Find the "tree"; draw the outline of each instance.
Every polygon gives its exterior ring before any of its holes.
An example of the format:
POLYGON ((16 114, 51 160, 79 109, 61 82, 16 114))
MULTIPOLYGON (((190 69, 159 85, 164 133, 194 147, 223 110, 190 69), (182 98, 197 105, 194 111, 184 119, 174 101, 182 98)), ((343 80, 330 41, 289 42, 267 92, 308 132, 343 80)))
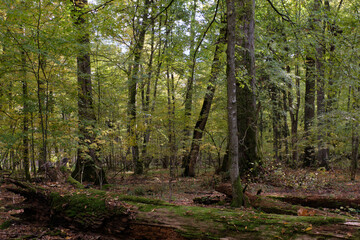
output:
POLYGON ((74 20, 78 43, 79 47, 77 53, 77 71, 78 93, 79 142, 78 145, 76 167, 72 174, 73 177, 81 181, 87 181, 99 184, 106 182, 105 174, 98 157, 97 152, 99 147, 96 141, 95 130, 96 119, 93 101, 91 77, 90 52, 90 39, 86 17, 87 7, 87 0, 83 0, 79 1, 71 1, 72 16, 74 20))
POLYGON ((206 93, 203 102, 197 121, 195 125, 191 144, 191 148, 189 154, 188 154, 184 172, 184 175, 194 177, 195 175, 195 168, 196 162, 198 158, 200 149, 200 145, 209 115, 216 88, 216 81, 221 70, 222 65, 220 61, 220 57, 223 51, 223 45, 226 39, 226 28, 221 28, 219 36, 216 42, 216 44, 212 66, 206 93))
MULTIPOLYGON (((304 126, 305 134, 307 141, 307 145, 305 146, 304 159, 304 166, 308 167, 315 164, 315 152, 311 138, 311 131, 315 115, 315 91, 317 74, 316 71, 317 71, 316 64, 317 62, 314 55, 314 53, 309 45, 309 51, 306 57, 305 65, 306 67, 306 80, 305 84, 306 86, 305 90, 304 121, 304 126)), ((310 16, 309 23, 309 27, 313 32, 317 29, 316 25, 319 20, 315 14, 320 8, 321 1, 317 0, 314 0, 313 4, 313 8, 310 16)), ((321 54, 323 52, 319 47, 317 52, 321 54)), ((319 104, 322 105, 322 96, 318 99, 320 100, 319 104)), ((320 110, 322 112, 322 106, 320 110)), ((318 64, 320 63, 318 60, 318 64)))
POLYGON ((138 134, 136 131, 136 123, 137 117, 136 108, 136 104, 137 84, 140 77, 141 58, 145 40, 145 36, 147 28, 148 20, 148 9, 150 5, 150 0, 145 0, 144 5, 142 9, 142 16, 137 18, 137 24, 134 30, 134 39, 135 43, 133 49, 134 61, 131 68, 132 69, 130 74, 128 87, 129 89, 128 112, 129 122, 128 130, 131 141, 131 149, 134 167, 134 174, 143 174, 143 164, 139 157, 138 134))
POLYGON ((239 151, 238 124, 237 101, 238 103, 237 95, 237 76, 239 69, 236 59, 237 47, 237 40, 241 31, 239 24, 241 23, 240 12, 242 10, 241 0, 231 1, 233 0, 227 0, 227 45, 227 85, 228 121, 229 143, 229 157, 231 160, 230 175, 232 187, 232 192, 233 196, 232 205, 238 207, 244 204, 244 200, 239 171, 239 161, 244 153, 239 151))
POLYGON ((237 68, 236 75, 239 80, 237 83, 237 123, 239 131, 239 146, 238 144, 240 155, 239 164, 242 174, 249 172, 255 173, 259 164, 261 164, 261 161, 258 150, 257 127, 257 110, 255 93, 256 89, 255 68, 254 35, 255 27, 255 21, 254 17, 255 11, 255 0, 243 0, 238 2, 238 14, 237 18, 238 26, 236 37, 236 41, 238 44, 236 48, 237 50, 236 66, 237 68))

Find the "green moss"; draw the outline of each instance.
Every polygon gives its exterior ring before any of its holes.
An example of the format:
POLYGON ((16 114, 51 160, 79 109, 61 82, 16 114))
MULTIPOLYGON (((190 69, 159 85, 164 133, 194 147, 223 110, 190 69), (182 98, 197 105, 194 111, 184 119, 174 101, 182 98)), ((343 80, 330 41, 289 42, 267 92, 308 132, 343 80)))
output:
POLYGON ((108 190, 112 188, 113 188, 114 185, 112 184, 105 184, 103 185, 102 186, 103 191, 104 190, 108 190))
POLYGON ((75 187, 80 189, 84 189, 84 185, 79 182, 75 179, 73 177, 69 176, 66 180, 66 182, 67 182, 69 183, 75 187))
POLYGON ((11 220, 8 220, 4 222, 0 225, 0 229, 3 230, 9 228, 11 226, 12 222, 11 220))
POLYGON ((94 195, 88 192, 62 196, 56 193, 51 193, 52 203, 52 208, 56 211, 64 213, 68 217, 75 219, 79 223, 86 226, 86 221, 88 217, 97 217, 110 214, 111 215, 122 214, 127 210, 123 207, 118 207, 114 209, 109 209, 106 205, 104 197, 99 195, 94 195))
POLYGON ((157 199, 147 198, 138 196, 122 195, 115 195, 119 200, 124 201, 128 201, 134 203, 141 203, 154 205, 163 206, 173 206, 173 205, 161 200, 157 199))
POLYGON ((237 195, 236 193, 237 198, 233 197, 231 204, 232 207, 236 207, 245 206, 247 205, 247 200, 246 202, 245 197, 243 193, 243 189, 241 184, 241 180, 239 176, 236 180, 235 180, 233 189, 237 189, 236 190, 237 195))
POLYGON ((181 206, 177 207, 174 206, 169 209, 177 215, 187 218, 197 221, 184 231, 184 237, 202 238, 204 233, 199 233, 200 224, 199 223, 206 224, 207 229, 211 229, 213 233, 210 236, 215 238, 222 234, 237 234, 253 236, 262 236, 270 237, 266 239, 272 239, 272 236, 283 236, 286 240, 297 233, 308 234, 309 227, 313 226, 340 223, 344 221, 344 219, 340 218, 318 216, 306 217, 271 214, 269 214, 258 212, 227 209, 212 208, 192 207, 188 206, 184 207, 181 206), (199 226, 197 229, 192 229, 191 226, 199 226), (200 237, 196 234, 203 234, 200 237))

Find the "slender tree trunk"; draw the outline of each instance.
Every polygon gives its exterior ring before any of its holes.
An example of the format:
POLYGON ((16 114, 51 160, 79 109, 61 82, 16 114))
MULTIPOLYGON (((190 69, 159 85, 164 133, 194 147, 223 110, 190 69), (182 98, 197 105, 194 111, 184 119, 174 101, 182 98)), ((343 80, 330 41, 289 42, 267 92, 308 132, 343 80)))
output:
MULTIPOLYGON (((167 68, 167 87, 168 115, 168 137, 169 153, 170 175, 170 182, 173 177, 174 177, 173 168, 175 162, 176 156, 176 149, 175 128, 174 124, 175 114, 175 101, 174 82, 174 78, 172 74, 170 78, 169 68, 168 70, 167 68)), ((171 183, 170 186, 171 188, 171 183)))
POLYGON ((274 158, 278 161, 280 160, 281 140, 281 130, 280 132, 281 126, 280 106, 279 102, 280 98, 279 94, 279 89, 273 83, 270 89, 270 96, 272 104, 272 110, 273 140, 273 144, 274 158))
POLYGON ((193 91, 194 77, 196 60, 195 51, 195 24, 196 14, 197 4, 197 0, 193 0, 193 6, 192 13, 190 21, 190 43, 189 66, 189 70, 188 79, 186 87, 185 106, 185 121, 184 128, 184 148, 188 147, 186 146, 186 142, 189 140, 190 136, 190 130, 191 128, 190 123, 192 111, 193 91))
MULTIPOLYGON (((151 22, 152 29, 151 33, 150 44, 150 54, 148 66, 146 84, 145 82, 146 89, 145 98, 143 104, 144 118, 145 130, 143 138, 142 151, 142 156, 144 163, 144 165, 147 169, 149 166, 151 161, 149 155, 148 157, 147 147, 150 140, 150 128, 152 112, 150 112, 150 101, 151 85, 151 81, 153 77, 153 62, 155 51, 155 26, 154 19, 152 19, 151 22)), ((156 98, 156 93, 155 96, 156 98)))
POLYGON ((47 144, 46 122, 45 116, 46 114, 45 109, 46 93, 45 89, 44 82, 40 75, 44 62, 41 49, 40 34, 41 21, 42 13, 42 4, 40 0, 38 3, 38 10, 39 14, 37 19, 36 32, 36 43, 38 52, 37 57, 37 63, 38 63, 35 75, 36 76, 37 86, 38 109, 39 113, 40 120, 41 138, 40 158, 38 159, 39 170, 42 171, 44 170, 44 165, 47 161, 47 144))
POLYGON ((186 162, 184 173, 183 175, 193 177, 195 176, 195 166, 199 155, 200 145, 208 118, 209 116, 210 110, 216 87, 216 81, 221 70, 222 65, 220 61, 220 56, 223 51, 223 44, 225 40, 226 29, 221 29, 219 37, 216 44, 212 66, 210 76, 209 83, 207 87, 207 92, 205 96, 199 116, 194 129, 190 152, 187 157, 189 159, 186 162))
MULTIPOLYGON (((241 8, 241 1, 239 0, 234 1, 230 0, 227 0, 227 40, 228 44, 227 49, 227 99, 229 144, 229 159, 231 160, 230 175, 232 187, 232 194, 233 198, 232 202, 232 206, 238 207, 244 204, 244 200, 239 171, 239 147, 237 111, 237 89, 236 84, 237 80, 236 57, 236 43, 237 35, 240 34, 240 29, 238 15, 241 8)), ((244 154, 244 152, 240 152, 240 154, 244 154)))
MULTIPOLYGON (((295 94, 296 100, 295 104, 294 102, 294 98, 291 92, 292 92, 292 87, 290 83, 289 88, 289 93, 288 97, 289 105, 289 109, 291 125, 291 140, 292 158, 291 156, 292 161, 292 165, 294 165, 298 163, 299 155, 297 143, 298 141, 298 116, 300 104, 300 76, 299 67, 297 64, 295 67, 295 75, 296 79, 295 88, 296 96, 295 94)), ((290 68, 287 69, 288 73, 290 72, 290 68)))
POLYGON ((23 103, 23 155, 23 163, 25 174, 26 180, 30 182, 30 172, 29 165, 30 167, 29 154, 29 139, 28 135, 29 129, 29 119, 28 114, 29 116, 28 91, 27 81, 26 66, 26 62, 25 53, 23 52, 21 53, 22 57, 22 87, 23 93, 22 91, 23 103))
POLYGON ((36 170, 35 153, 35 149, 34 132, 34 118, 33 113, 32 111, 30 115, 31 117, 31 161, 33 173, 33 177, 36 177, 37 172, 36 170))
MULTIPOLYGON (((317 56, 316 57, 317 81, 317 116, 318 122, 317 120, 318 126, 318 148, 317 159, 320 166, 328 168, 329 149, 326 147, 326 143, 323 139, 324 135, 326 135, 326 131, 323 127, 324 118, 325 110, 325 85, 324 62, 324 57, 325 51, 324 47, 325 43, 324 35, 325 31, 325 25, 320 19, 316 22, 319 30, 321 34, 321 42, 316 49, 317 56)), ((318 3, 321 9, 321 1, 319 1, 318 3)))
POLYGON ((351 165, 351 181, 355 181, 356 174, 358 166, 358 158, 359 140, 359 136, 357 132, 356 133, 357 128, 355 126, 352 135, 352 148, 351 165))
POLYGON ((286 113, 288 112, 287 100, 287 96, 286 91, 282 90, 283 99, 282 104, 283 110, 285 114, 282 114, 283 118, 282 131, 282 135, 283 139, 282 141, 284 145, 285 149, 285 151, 283 157, 287 164, 289 161, 289 149, 288 138, 290 134, 289 133, 289 129, 287 115, 286 113))
POLYGON ((144 46, 146 30, 147 26, 148 18, 148 9, 150 2, 149 0, 145 0, 145 3, 142 16, 139 20, 137 28, 134 29, 135 35, 135 44, 133 52, 134 56, 134 61, 128 85, 129 93, 128 109, 129 123, 128 129, 131 145, 131 149, 134 167, 134 174, 143 174, 143 163, 140 159, 139 152, 138 139, 139 137, 136 128, 137 115, 136 104, 137 87, 138 79, 140 75, 141 63, 140 64, 142 52, 144 46))

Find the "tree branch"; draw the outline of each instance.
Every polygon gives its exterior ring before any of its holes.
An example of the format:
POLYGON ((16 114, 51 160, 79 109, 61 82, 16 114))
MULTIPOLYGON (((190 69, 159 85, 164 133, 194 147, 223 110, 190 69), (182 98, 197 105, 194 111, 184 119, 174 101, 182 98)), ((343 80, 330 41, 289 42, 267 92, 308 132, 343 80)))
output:
POLYGON ((272 0, 267 0, 267 1, 271 6, 276 13, 282 17, 282 19, 286 21, 292 23, 290 24, 294 24, 292 20, 291 21, 290 17, 278 11, 276 7, 275 7, 271 1, 272 0))

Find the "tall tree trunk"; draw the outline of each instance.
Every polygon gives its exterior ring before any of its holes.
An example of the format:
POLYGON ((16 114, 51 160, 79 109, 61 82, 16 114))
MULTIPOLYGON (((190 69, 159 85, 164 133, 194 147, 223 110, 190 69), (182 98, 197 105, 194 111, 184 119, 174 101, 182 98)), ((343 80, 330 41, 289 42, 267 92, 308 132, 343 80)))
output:
POLYGON ((170 175, 170 181, 174 176, 173 172, 173 168, 176 157, 176 149, 175 128, 174 124, 175 114, 175 98, 174 83, 174 79, 173 75, 170 76, 169 70, 168 68, 166 73, 167 87, 167 93, 168 115, 168 145, 169 153, 170 175))
POLYGON ((354 129, 352 135, 352 148, 351 165, 351 172, 350 170, 351 181, 354 181, 355 179, 358 166, 358 158, 359 140, 359 136, 357 132, 356 133, 357 127, 354 127, 354 129))
POLYGON ((23 163, 25 174, 26 180, 30 182, 30 173, 29 146, 29 139, 28 135, 29 129, 29 107, 28 100, 29 102, 28 95, 27 77, 26 70, 26 60, 25 53, 23 52, 21 53, 22 61, 22 83, 23 111, 23 137, 22 135, 23 141, 23 163))
POLYGON ((220 34, 216 44, 211 70, 209 82, 207 88, 207 92, 205 96, 199 116, 194 129, 193 135, 190 152, 187 157, 188 159, 186 166, 185 164, 184 176, 188 176, 193 177, 195 176, 195 167, 197 159, 199 155, 200 145, 209 115, 213 98, 215 93, 216 81, 221 70, 222 65, 220 61, 220 56, 223 51, 223 45, 226 39, 226 29, 224 28, 220 30, 220 34))
MULTIPOLYGON (((150 54, 147 73, 147 78, 145 84, 146 89, 145 96, 143 103, 144 118, 145 130, 143 137, 142 152, 141 152, 144 163, 144 165, 147 169, 149 166, 151 161, 149 156, 148 155, 147 147, 150 140, 150 131, 151 117, 153 112, 151 111, 150 113, 150 101, 151 85, 151 81, 153 78, 153 63, 155 52, 155 23, 153 18, 151 21, 152 31, 151 30, 150 44, 150 54)), ((160 52, 161 47, 161 43, 159 49, 160 52)), ((154 98, 156 98, 156 93, 155 93, 154 98)), ((156 92, 155 88, 154 92, 156 92)), ((159 24, 160 26, 160 21, 159 24)))
POLYGON ((79 138, 77 154, 77 159, 75 169, 72 174, 73 177, 80 181, 85 181, 94 182, 101 185, 102 183, 106 182, 105 174, 97 154, 98 150, 98 146, 95 141, 95 137, 94 130, 96 122, 96 116, 93 101, 91 77, 90 52, 90 40, 86 18, 86 12, 87 0, 82 0, 80 1, 71 1, 72 5, 72 13, 79 45, 77 55, 77 71, 78 93, 78 98, 79 138))
POLYGON ((128 110, 129 123, 128 127, 129 137, 131 140, 131 149, 134 167, 134 174, 143 174, 143 164, 140 159, 139 152, 138 139, 139 137, 136 129, 137 113, 136 106, 137 84, 140 74, 141 62, 140 64, 142 52, 144 46, 146 29, 147 29, 148 15, 147 13, 150 2, 149 0, 145 0, 145 2, 142 16, 139 20, 138 25, 134 30, 135 36, 135 45, 133 50, 134 58, 134 62, 132 66, 132 70, 129 81, 128 86, 129 91, 128 110))
POLYGON ((237 89, 237 121, 239 132, 239 140, 240 162, 241 175, 251 171, 255 176, 258 165, 262 163, 258 152, 257 125, 257 115, 255 91, 255 85, 256 81, 255 76, 255 63, 254 40, 255 21, 254 17, 255 13, 255 0, 240 0, 242 1, 237 1, 239 5, 236 7, 239 8, 237 19, 240 28, 237 31, 236 41, 241 44, 237 48, 239 49, 237 55, 236 63, 238 80, 237 89), (239 69, 243 66, 246 71, 239 69))
MULTIPOLYGON (((293 85, 289 84, 289 92, 288 97, 289 105, 289 109, 291 125, 291 147, 292 153, 291 155, 292 165, 294 165, 298 163, 299 155, 297 143, 298 141, 298 116, 300 104, 300 75, 299 68, 298 64, 296 64, 295 69, 295 82, 296 101, 294 104, 294 98, 292 94, 292 86, 293 85)), ((288 67, 286 72, 290 73, 290 67, 288 67)))
MULTIPOLYGON (((315 155, 313 143, 311 135, 311 131, 315 115, 315 87, 317 75, 316 72, 316 61, 314 55, 318 55, 314 50, 312 54, 310 51, 306 57, 305 66, 306 70, 305 93, 305 98, 304 121, 304 126, 306 143, 303 164, 306 168, 315 164, 315 155)), ((311 11, 309 22, 309 26, 312 31, 317 31, 316 23, 318 20, 316 16, 317 12, 320 8, 321 0, 314 0, 313 4, 313 8, 311 11)))
POLYGON ((280 160, 281 140, 281 119, 280 112, 281 110, 279 102, 280 100, 280 93, 278 87, 274 84, 273 83, 270 89, 270 94, 272 109, 272 114, 273 136, 273 144, 274 158, 278 161, 280 160))
POLYGON ((36 32, 36 45, 38 53, 37 54, 37 67, 35 75, 37 83, 37 88, 38 108, 40 120, 41 138, 40 158, 38 159, 39 171, 43 171, 48 156, 47 149, 47 141, 46 116, 46 112, 45 108, 46 100, 46 93, 44 80, 41 78, 40 74, 43 68, 44 61, 42 52, 40 39, 41 39, 40 33, 42 12, 42 3, 40 0, 38 3, 38 12, 39 14, 37 19, 36 32))
POLYGON ((231 1, 233 0, 227 0, 227 44, 228 42, 227 51, 227 98, 228 122, 229 144, 229 159, 231 160, 230 175, 232 187, 232 197, 233 195, 232 205, 238 207, 244 204, 244 200, 239 171, 239 161, 240 157, 239 154, 244 154, 244 152, 239 152, 238 123, 237 116, 238 118, 237 109, 237 88, 236 86, 237 78, 236 78, 238 69, 236 67, 236 46, 238 35, 241 34, 239 16, 239 11, 242 10, 241 0, 231 1))
POLYGON ((304 126, 306 143, 304 155, 304 167, 308 167, 314 164, 314 148, 311 142, 311 135, 310 130, 311 130, 315 114, 315 62, 314 57, 308 56, 305 63, 306 67, 306 71, 305 94, 305 99, 304 122, 304 126))
MULTIPOLYGON (((325 41, 324 37, 325 29, 325 25, 320 19, 315 23, 318 25, 317 28, 320 32, 320 37, 321 35, 320 41, 321 41, 319 45, 316 49, 317 56, 316 57, 317 81, 317 119, 318 127, 317 125, 318 131, 318 148, 317 159, 320 166, 328 168, 329 149, 327 148, 326 143, 323 139, 324 135, 326 135, 326 131, 323 127, 324 118, 325 110, 325 82, 324 65, 324 61, 325 47, 324 49, 325 41)), ((321 1, 319 1, 318 3, 321 9, 321 1)))
POLYGON ((188 79, 186 87, 185 104, 185 113, 184 144, 184 148, 188 147, 187 146, 186 142, 189 140, 190 136, 190 130, 191 128, 190 123, 192 111, 193 91, 194 77, 196 60, 195 43, 195 24, 196 14, 197 4, 197 0, 193 0, 193 7, 190 22, 190 44, 189 49, 190 47, 189 62, 189 70, 188 79))

